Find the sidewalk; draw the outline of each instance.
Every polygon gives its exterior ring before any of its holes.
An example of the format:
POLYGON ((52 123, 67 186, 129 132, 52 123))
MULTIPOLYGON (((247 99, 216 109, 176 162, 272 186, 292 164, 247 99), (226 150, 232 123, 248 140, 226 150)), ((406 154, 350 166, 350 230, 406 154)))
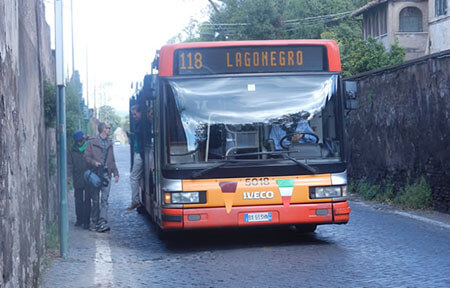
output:
POLYGON ((111 256, 108 257, 109 243, 109 233, 99 233, 87 230, 74 226, 75 222, 74 202, 73 191, 69 191, 68 199, 69 221, 69 249, 67 259, 58 258, 52 258, 50 267, 42 274, 41 287, 108 287, 108 283, 102 275, 106 275, 111 272, 108 266, 111 261, 111 256), (100 282, 104 284, 99 286, 100 282))
MULTIPOLYGON (((112 183, 109 199, 108 221, 111 228, 110 232, 100 233, 83 229, 75 226, 75 215, 73 191, 69 191, 68 196, 69 240, 68 255, 67 259, 53 258, 50 266, 41 276, 41 287, 50 288, 60 287, 69 288, 120 287, 148 287, 148 280, 144 280, 142 268, 146 271, 157 271, 156 264, 158 260, 167 253, 166 247, 158 238, 154 230, 154 226, 146 215, 139 214, 135 211, 127 211, 126 208, 130 205, 131 199, 129 176, 130 166, 129 145, 114 145, 114 151, 120 176, 118 183, 112 183)), ((152 287, 159 287, 159 281, 167 276, 159 272, 153 279, 152 287)))
MULTIPOLYGON (((43 273, 41 277, 41 287, 49 288, 62 287, 66 288, 121 287, 145 287, 145 283, 139 283, 139 276, 132 266, 137 265, 142 261, 134 256, 138 247, 146 248, 154 242, 155 246, 159 245, 159 239, 153 234, 153 225, 149 223, 148 216, 140 215, 135 211, 127 211, 131 198, 129 179, 129 166, 128 149, 119 148, 117 154, 123 154, 116 159, 120 173, 119 183, 113 183, 110 191, 108 216, 111 231, 102 233, 86 230, 75 226, 75 215, 73 191, 69 191, 68 196, 69 239, 68 252, 68 257, 64 259, 58 257, 51 259, 51 265, 43 273), (143 240, 135 240, 138 236, 143 240)), ((144 250, 139 254, 147 260, 161 249, 153 248, 144 250)))

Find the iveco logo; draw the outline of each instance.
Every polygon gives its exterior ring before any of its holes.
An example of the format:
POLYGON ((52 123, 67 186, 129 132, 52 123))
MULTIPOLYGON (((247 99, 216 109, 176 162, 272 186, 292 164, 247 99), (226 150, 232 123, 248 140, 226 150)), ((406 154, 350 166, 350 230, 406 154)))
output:
POLYGON ((275 194, 271 191, 264 191, 262 192, 243 192, 243 198, 244 200, 253 199, 272 199, 274 195, 275 194))

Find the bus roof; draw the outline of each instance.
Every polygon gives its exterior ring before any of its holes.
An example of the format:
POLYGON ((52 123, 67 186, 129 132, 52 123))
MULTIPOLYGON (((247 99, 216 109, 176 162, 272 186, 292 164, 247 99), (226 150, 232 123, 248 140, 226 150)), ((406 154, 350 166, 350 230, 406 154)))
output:
POLYGON ((320 45, 325 47, 327 51, 328 65, 328 71, 333 72, 341 72, 341 65, 338 46, 335 41, 331 40, 257 40, 255 41, 232 41, 210 42, 197 42, 173 44, 163 46, 160 51, 159 58, 159 76, 163 77, 174 76, 174 61, 175 51, 181 49, 228 47, 234 47, 241 46, 245 47, 256 46, 284 46, 295 45, 316 46, 320 45))

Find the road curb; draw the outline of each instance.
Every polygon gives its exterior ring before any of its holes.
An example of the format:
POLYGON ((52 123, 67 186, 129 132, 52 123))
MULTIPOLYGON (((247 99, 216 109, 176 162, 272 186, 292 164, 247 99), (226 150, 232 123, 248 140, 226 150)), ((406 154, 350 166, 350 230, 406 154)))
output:
POLYGON ((349 199, 350 204, 356 204, 372 208, 373 209, 386 211, 386 212, 414 219, 423 222, 444 228, 450 230, 450 214, 442 213, 437 211, 431 210, 410 210, 402 209, 397 206, 365 200, 362 199, 355 195, 351 195, 349 199))

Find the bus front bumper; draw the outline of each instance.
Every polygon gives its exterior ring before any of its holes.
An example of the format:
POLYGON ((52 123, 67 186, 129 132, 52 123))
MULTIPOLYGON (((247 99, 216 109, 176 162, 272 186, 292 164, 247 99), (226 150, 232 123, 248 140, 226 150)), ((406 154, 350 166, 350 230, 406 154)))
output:
POLYGON ((224 207, 182 209, 162 209, 162 229, 188 229, 211 228, 253 226, 274 225, 313 224, 346 224, 349 220, 350 208, 347 201, 341 202, 305 204, 292 204, 287 207, 283 205, 251 206, 241 206, 233 207, 228 214, 224 207))

